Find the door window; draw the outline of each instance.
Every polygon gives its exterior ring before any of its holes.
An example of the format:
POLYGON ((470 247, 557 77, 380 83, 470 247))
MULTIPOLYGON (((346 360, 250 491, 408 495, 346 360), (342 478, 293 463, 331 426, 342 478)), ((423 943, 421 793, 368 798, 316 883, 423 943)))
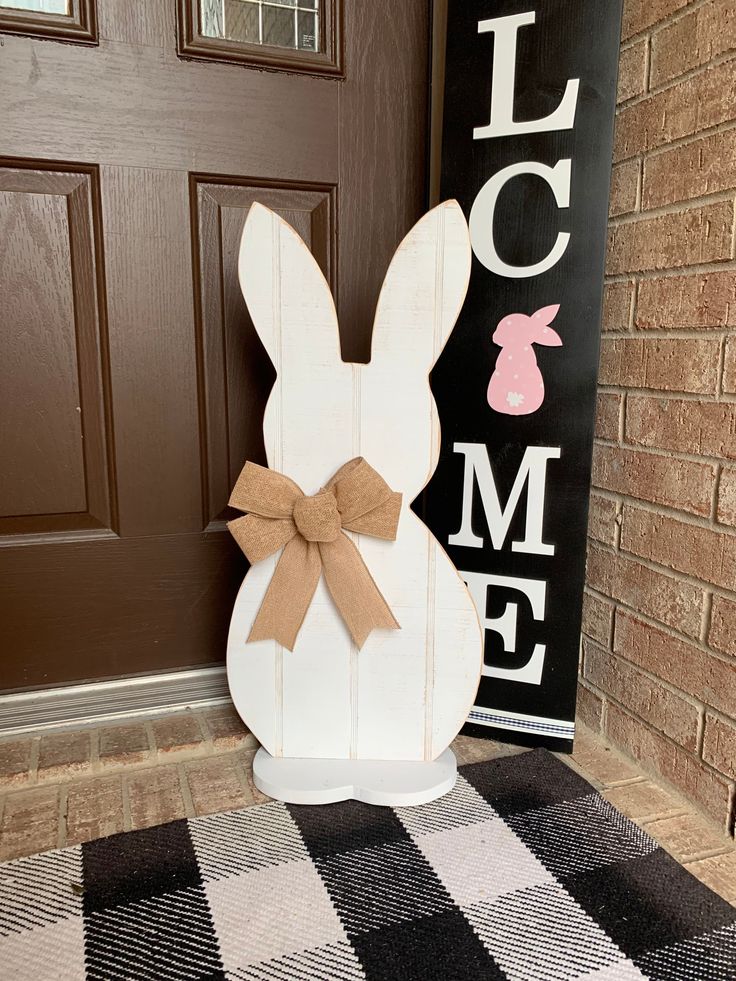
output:
POLYGON ((319 12, 317 0, 199 0, 202 33, 206 36, 250 43, 311 51, 318 51, 320 46, 319 25, 319 12))
POLYGON ((341 0, 180 0, 179 17, 179 54, 183 56, 238 62, 317 74, 341 74, 340 39, 341 0))
POLYGON ((13 33, 29 36, 70 40, 86 44, 97 44, 97 34, 95 0, 0 0, 0 33, 13 33))
POLYGON ((0 7, 21 10, 42 12, 54 14, 71 15, 71 5, 70 0, 0 0, 0 7))

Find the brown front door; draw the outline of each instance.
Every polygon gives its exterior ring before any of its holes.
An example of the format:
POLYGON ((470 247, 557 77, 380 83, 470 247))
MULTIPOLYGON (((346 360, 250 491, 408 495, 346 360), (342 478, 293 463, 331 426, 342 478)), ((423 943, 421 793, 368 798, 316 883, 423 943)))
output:
POLYGON ((249 323, 236 280, 237 244, 248 206, 256 199, 281 212, 311 244, 337 295, 345 360, 365 360, 378 288, 393 248, 424 208, 429 0, 345 0, 341 25, 339 0, 179 0, 134 0, 0 0, 0 454, 1 690, 48 685, 221 662, 229 615, 245 566, 223 523, 228 493, 246 457, 262 460, 261 418, 273 371, 249 323), (40 6, 46 13, 28 13, 11 7, 40 6))

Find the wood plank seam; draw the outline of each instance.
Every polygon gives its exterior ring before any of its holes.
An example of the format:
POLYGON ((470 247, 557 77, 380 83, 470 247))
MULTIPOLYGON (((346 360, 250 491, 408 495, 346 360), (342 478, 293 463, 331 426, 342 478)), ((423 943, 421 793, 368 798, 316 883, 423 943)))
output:
MULTIPOLYGON (((279 366, 282 362, 282 343, 281 266, 281 233, 278 218, 274 213, 271 218, 273 247, 273 280, 272 284, 274 319, 279 366)), ((275 689, 276 709, 274 722, 276 751, 274 755, 283 756, 284 660, 284 651, 282 645, 275 643, 275 689)), ((282 424, 283 410, 284 385, 278 384, 278 417, 275 422, 275 468, 281 473, 283 466, 283 428, 282 424)))

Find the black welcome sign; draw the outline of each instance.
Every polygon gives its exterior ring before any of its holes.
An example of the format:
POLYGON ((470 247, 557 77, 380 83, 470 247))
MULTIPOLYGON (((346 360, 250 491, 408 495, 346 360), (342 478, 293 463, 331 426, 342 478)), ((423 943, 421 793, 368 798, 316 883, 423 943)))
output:
POLYGON ((441 460, 421 502, 424 519, 449 553, 472 591, 486 635, 483 677, 466 732, 567 749, 573 736, 599 344, 601 305, 622 0, 448 0, 440 184, 440 199, 457 198, 469 221, 474 256, 469 292, 457 325, 431 378, 442 426, 441 460))

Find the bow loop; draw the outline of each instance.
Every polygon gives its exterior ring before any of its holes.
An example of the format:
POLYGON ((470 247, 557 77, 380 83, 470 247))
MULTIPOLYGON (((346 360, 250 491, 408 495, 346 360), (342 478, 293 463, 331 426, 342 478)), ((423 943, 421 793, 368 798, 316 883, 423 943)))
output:
POLYGON ((394 494, 381 476, 362 458, 356 458, 340 468, 325 488, 333 491, 344 528, 370 511, 380 506, 394 494))
POLYGON ((290 518, 282 519, 276 519, 266 518, 256 514, 249 514, 228 523, 228 528, 248 560, 252 564, 259 562, 271 555, 286 545, 296 535, 296 528, 294 523, 290 518))
POLYGON ((295 501, 304 494, 296 483, 284 475, 251 462, 246 462, 233 490, 228 503, 232 507, 245 512, 251 512, 267 518, 291 518, 295 501))
POLYGON ((249 462, 245 466, 230 497, 230 505, 248 514, 227 524, 249 561, 255 563, 284 548, 247 640, 275 639, 291 651, 322 573, 340 614, 359 649, 375 627, 400 628, 353 542, 344 534, 344 529, 388 540, 395 540, 403 495, 392 491, 378 473, 361 457, 347 462, 319 493, 307 497, 289 477, 249 462))

